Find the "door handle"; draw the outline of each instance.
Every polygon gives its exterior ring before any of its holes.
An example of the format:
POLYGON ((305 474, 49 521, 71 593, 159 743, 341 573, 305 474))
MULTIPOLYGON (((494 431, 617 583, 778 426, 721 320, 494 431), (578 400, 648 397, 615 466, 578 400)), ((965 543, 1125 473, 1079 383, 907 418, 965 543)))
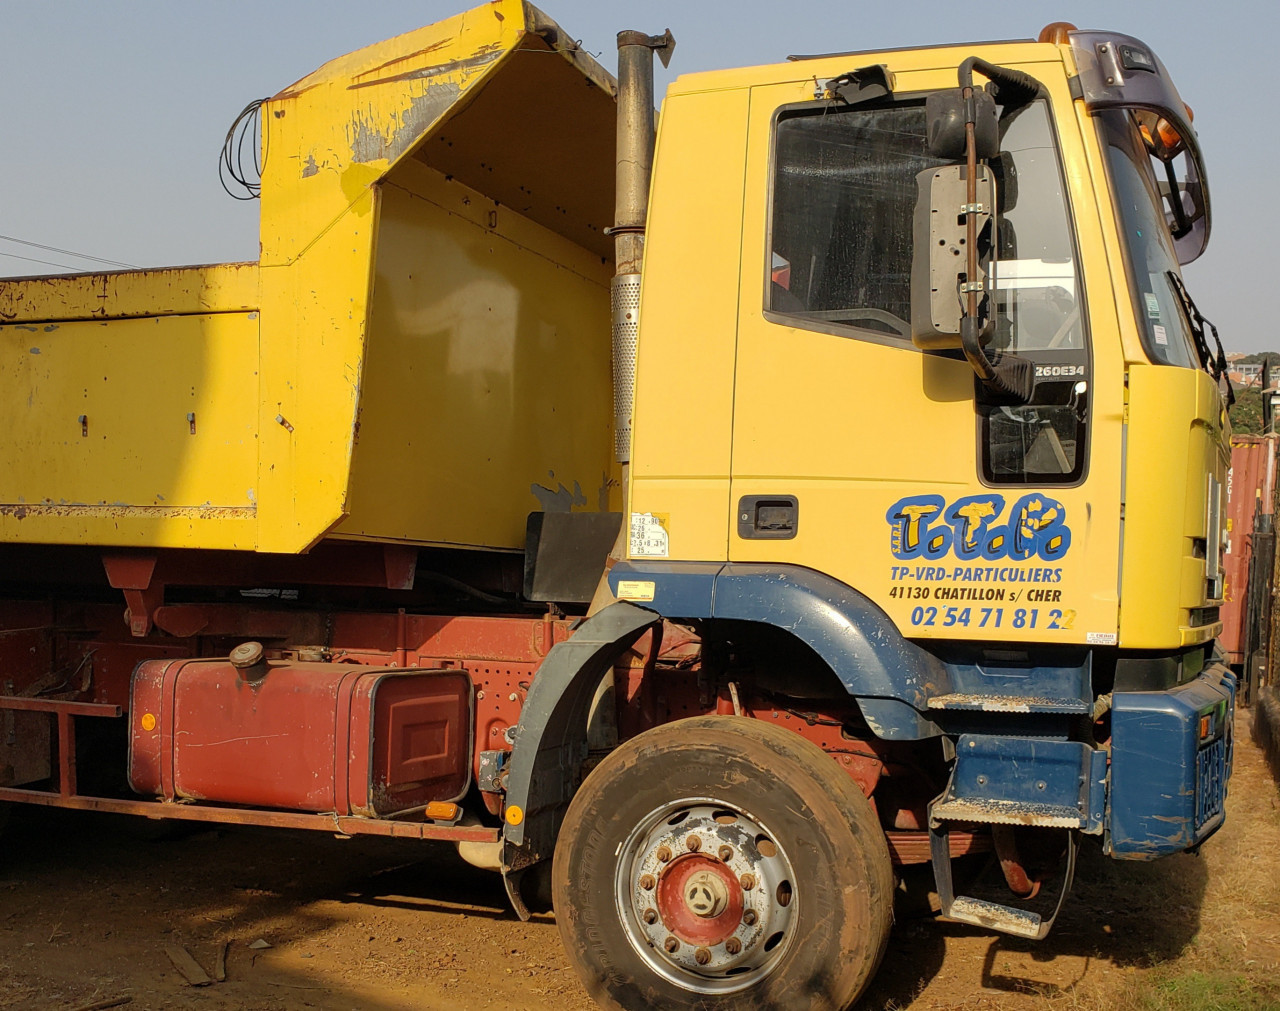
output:
POLYGON ((739 537, 743 539, 791 539, 796 536, 798 527, 798 499, 793 495, 748 495, 740 498, 737 513, 738 521, 737 525, 739 537))

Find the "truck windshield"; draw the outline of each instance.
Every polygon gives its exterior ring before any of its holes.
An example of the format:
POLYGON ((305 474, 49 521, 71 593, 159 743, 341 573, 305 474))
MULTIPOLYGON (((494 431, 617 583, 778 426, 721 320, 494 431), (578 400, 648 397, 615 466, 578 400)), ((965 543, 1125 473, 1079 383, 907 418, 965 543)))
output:
POLYGON ((1129 275, 1136 319, 1146 353, 1153 362, 1193 368, 1199 367, 1190 329, 1169 273, 1178 271, 1179 267, 1152 161, 1132 113, 1114 108, 1096 114, 1106 151, 1112 191, 1129 275))

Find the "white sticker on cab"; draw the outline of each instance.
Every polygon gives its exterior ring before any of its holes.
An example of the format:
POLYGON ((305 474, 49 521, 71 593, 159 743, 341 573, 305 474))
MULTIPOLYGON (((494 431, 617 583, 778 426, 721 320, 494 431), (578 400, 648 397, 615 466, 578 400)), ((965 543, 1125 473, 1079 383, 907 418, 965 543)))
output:
POLYGON ((669 557, 669 549, 668 518, 667 514, 644 513, 632 513, 630 523, 630 557, 669 557))

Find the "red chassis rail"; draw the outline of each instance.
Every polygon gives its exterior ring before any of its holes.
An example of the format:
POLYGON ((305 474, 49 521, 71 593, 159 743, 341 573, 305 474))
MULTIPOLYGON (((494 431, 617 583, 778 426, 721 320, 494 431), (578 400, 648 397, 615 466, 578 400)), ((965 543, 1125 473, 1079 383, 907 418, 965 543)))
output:
MULTIPOLYGON (((77 555, 60 568, 23 565, 19 571, 50 573, 47 582, 60 585, 59 600, 0 601, 0 718, 12 722, 22 714, 47 714, 50 721, 27 741, 28 751, 41 753, 46 775, 0 779, 0 800, 203 822, 267 826, 402 838, 494 842, 501 836, 498 827, 433 823, 418 815, 374 818, 122 796, 114 789, 81 792, 76 769, 76 719, 120 721, 120 739, 126 739, 132 672, 143 659, 223 657, 246 639, 262 640, 270 655, 287 661, 465 670, 475 686, 473 780, 479 782, 482 753, 507 752, 532 680, 551 647, 571 635, 572 620, 549 613, 477 615, 411 613, 376 596, 354 605, 350 595, 335 607, 285 606, 224 593, 197 603, 152 592, 158 584, 253 585, 266 573, 219 572, 218 559, 113 559, 105 566, 119 603, 106 603, 102 593, 68 594, 68 573, 86 570, 77 555), (147 594, 145 631, 138 621, 142 594, 147 594)), ((656 646, 646 637, 615 669, 614 687, 619 731, 623 739, 682 716, 735 712, 787 726, 827 752, 879 809, 895 864, 928 862, 928 836, 921 818, 932 786, 884 742, 847 736, 845 711, 799 713, 742 684, 730 689, 701 675, 701 646, 694 631, 670 625, 656 646)), ((349 581, 392 591, 407 583, 407 567, 398 556, 377 557, 349 581)), ((951 832, 954 855, 990 849, 988 836, 951 832)), ((300 584, 332 578, 335 565, 317 566, 294 574, 300 584)), ((502 794, 491 786, 478 794, 491 816, 501 813, 502 794)))
POLYGON ((369 835, 426 840, 493 842, 499 838, 498 829, 479 826, 439 825, 393 819, 377 819, 225 807, 211 805, 162 803, 155 801, 118 799, 78 795, 76 788, 76 767, 74 721, 76 717, 120 718, 122 714, 121 706, 69 701, 0 696, 0 710, 49 713, 56 717, 59 761, 57 792, 0 786, 0 802, 9 801, 93 811, 140 815, 147 817, 326 831, 342 835, 369 835))

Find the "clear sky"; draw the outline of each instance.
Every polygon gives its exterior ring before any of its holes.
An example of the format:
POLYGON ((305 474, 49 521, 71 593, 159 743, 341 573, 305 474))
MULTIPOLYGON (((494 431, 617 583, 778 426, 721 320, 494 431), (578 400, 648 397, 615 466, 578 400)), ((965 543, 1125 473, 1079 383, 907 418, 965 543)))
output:
MULTIPOLYGON (((137 266, 257 259, 257 204, 239 204, 222 192, 215 166, 226 128, 246 102, 274 93, 330 58, 461 11, 468 0, 374 0, 360 5, 329 0, 213 0, 194 4, 152 0, 0 0, 3 57, 0 63, 0 234, 137 266)), ((546 0, 540 6, 612 70, 616 30, 633 27, 655 34, 670 26, 679 43, 670 72, 660 73, 659 88, 676 73, 779 61, 790 54, 1034 36, 1044 24, 1058 20, 1135 35, 1156 49, 1193 110, 1209 169, 1214 217, 1210 249, 1185 274, 1201 309, 1218 324, 1228 350, 1280 350, 1272 313, 1258 293, 1280 297, 1280 144, 1275 102, 1280 3, 1254 0, 1022 0, 1012 3, 919 0, 882 3, 816 0, 800 3, 716 0, 546 0)), ((0 277, 102 267, 95 261, 18 244, 0 239, 0 277)))

